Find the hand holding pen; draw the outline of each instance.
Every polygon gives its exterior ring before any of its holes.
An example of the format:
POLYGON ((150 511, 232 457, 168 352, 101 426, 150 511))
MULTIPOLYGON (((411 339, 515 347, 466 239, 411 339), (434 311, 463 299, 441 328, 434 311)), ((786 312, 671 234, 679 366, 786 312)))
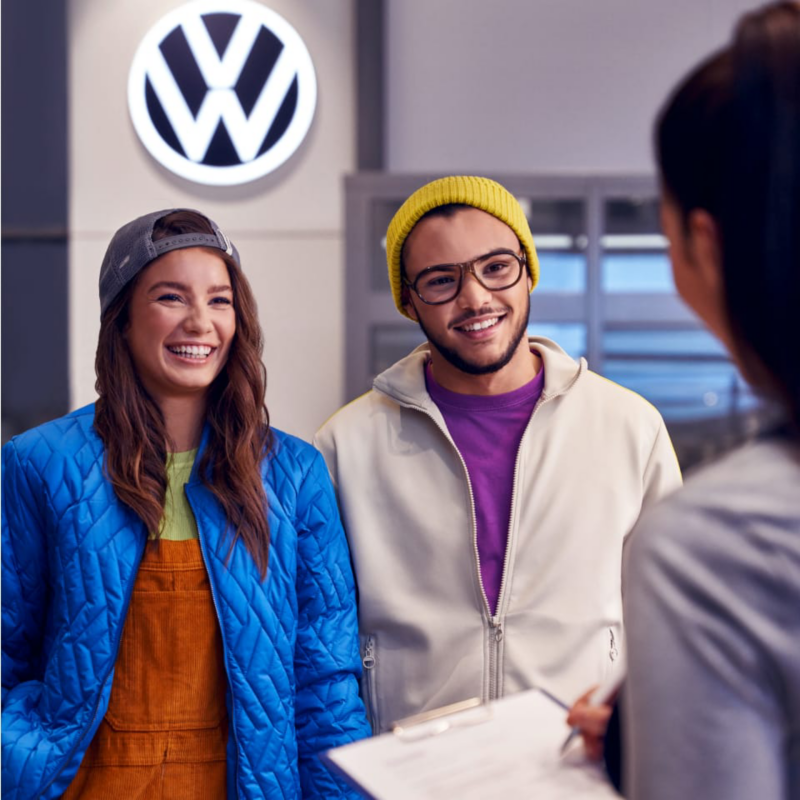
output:
POLYGON ((625 675, 625 668, 621 665, 612 671, 603 683, 589 690, 576 701, 568 712, 567 723, 573 727, 560 749, 563 756, 574 739, 579 735, 583 736, 587 757, 596 761, 602 759, 604 738, 612 710, 612 706, 625 675))

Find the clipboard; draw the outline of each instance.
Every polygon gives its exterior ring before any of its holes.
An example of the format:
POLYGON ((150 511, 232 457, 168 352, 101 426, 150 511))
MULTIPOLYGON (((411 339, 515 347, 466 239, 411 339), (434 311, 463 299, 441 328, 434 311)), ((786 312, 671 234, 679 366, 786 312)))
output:
POLYGON ((441 734, 461 725, 480 724, 488 720, 492 714, 492 707, 487 704, 482 704, 480 698, 470 698, 470 699, 438 708, 401 719, 392 725, 392 733, 403 741, 408 742, 441 734), (468 711, 473 712, 469 714, 462 713, 468 711))
POLYGON ((566 706, 546 691, 534 689, 484 704, 475 698, 397 721, 390 732, 328 751, 323 756, 324 760, 353 787, 371 800, 440 800, 447 797, 458 797, 462 800, 529 800, 533 797, 549 800, 610 800, 618 796, 599 765, 587 761, 581 748, 575 748, 562 757, 559 751, 566 732, 566 706))

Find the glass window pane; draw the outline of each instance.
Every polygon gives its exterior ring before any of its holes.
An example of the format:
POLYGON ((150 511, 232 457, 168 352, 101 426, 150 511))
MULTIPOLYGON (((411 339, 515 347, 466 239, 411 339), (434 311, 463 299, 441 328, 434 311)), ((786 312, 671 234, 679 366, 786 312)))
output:
POLYGON ((664 293, 673 294, 675 290, 668 254, 659 252, 651 253, 633 252, 631 253, 606 253, 602 258, 602 287, 604 292, 615 293, 664 293))
POLYGON ((605 361, 604 374, 610 379, 639 393, 656 406, 666 420, 685 420, 711 417, 734 416, 753 409, 758 405, 757 399, 738 374, 734 364, 725 361, 711 362, 668 360, 653 361, 643 360, 617 360, 610 358, 605 361))
POLYGON ((659 201, 651 197, 625 197, 606 200, 604 208, 604 234, 601 240, 601 279, 602 291, 610 293, 641 293, 674 294, 675 289, 666 248, 667 242, 661 234, 659 216, 659 201))
POLYGON ((581 293, 585 291, 586 285, 586 258, 580 253, 546 251, 538 250, 538 254, 540 266, 540 275, 537 292, 552 292, 581 293))
POLYGON ((603 350, 607 357, 618 355, 667 356, 677 357, 684 356, 714 356, 720 358, 726 358, 726 350, 717 338, 703 328, 695 330, 607 330, 603 335, 603 350))
POLYGON ((610 199, 605 202, 605 233, 630 236, 640 234, 660 234, 660 227, 659 200, 651 196, 644 197, 626 197, 610 199))
POLYGON ((541 323, 535 322, 528 325, 526 333, 530 336, 542 336, 554 341, 573 358, 577 359, 586 354, 586 326, 582 323, 541 323))
POLYGON ((573 199, 547 199, 522 197, 518 198, 529 222, 540 263, 540 279, 537 290, 547 292, 580 293, 586 290, 586 259, 584 253, 587 241, 586 235, 585 204, 583 200, 573 199))
POLYGON ((568 237, 573 241, 579 237, 585 235, 586 230, 585 213, 585 205, 583 199, 548 199, 524 197, 518 199, 528 221, 536 243, 537 235, 568 237))

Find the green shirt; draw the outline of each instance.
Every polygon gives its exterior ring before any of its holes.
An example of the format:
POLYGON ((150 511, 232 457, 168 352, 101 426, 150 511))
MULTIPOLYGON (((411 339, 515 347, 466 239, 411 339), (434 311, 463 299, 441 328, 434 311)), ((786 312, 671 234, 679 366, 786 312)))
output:
POLYGON ((198 450, 194 449, 189 451, 168 454, 166 469, 167 473, 167 488, 165 500, 164 513, 160 529, 161 538, 172 540, 183 540, 199 538, 196 522, 185 492, 184 487, 189 479, 198 450))

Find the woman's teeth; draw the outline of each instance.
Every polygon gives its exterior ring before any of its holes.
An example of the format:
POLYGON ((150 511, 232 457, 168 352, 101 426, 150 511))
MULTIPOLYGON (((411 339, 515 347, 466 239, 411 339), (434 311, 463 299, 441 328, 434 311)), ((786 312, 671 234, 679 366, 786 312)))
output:
POLYGON ((167 348, 172 352, 183 357, 198 358, 204 358, 209 356, 213 348, 209 346, 171 346, 167 348))

